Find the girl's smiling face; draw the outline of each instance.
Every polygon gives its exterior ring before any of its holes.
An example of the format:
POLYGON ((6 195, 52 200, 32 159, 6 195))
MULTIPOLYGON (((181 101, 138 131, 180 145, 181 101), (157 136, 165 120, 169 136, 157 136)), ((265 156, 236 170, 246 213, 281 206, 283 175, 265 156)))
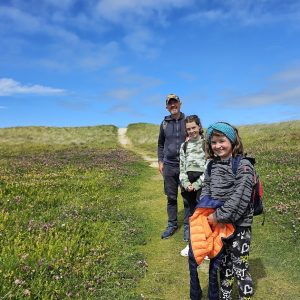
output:
POLYGON ((199 134, 200 126, 196 124, 196 122, 192 121, 194 122, 190 122, 186 123, 186 131, 188 135, 189 138, 191 139, 195 139, 199 137, 199 134))
POLYGON ((219 156, 222 160, 225 160, 232 156, 232 145, 230 141, 225 135, 221 136, 219 136, 213 135, 211 138, 211 147, 215 155, 219 156))

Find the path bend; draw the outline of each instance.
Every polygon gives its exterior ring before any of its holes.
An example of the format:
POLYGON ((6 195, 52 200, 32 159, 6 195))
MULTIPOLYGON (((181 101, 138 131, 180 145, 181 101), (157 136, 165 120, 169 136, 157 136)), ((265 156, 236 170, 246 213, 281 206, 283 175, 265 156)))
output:
MULTIPOLYGON (((132 148, 132 144, 130 140, 127 136, 127 128, 119 128, 118 131, 118 135, 119 143, 125 148, 133 150, 132 148)), ((150 166, 154 168, 158 168, 158 163, 156 158, 152 158, 148 156, 141 152, 137 151, 136 151, 138 154, 142 156, 144 160, 148 162, 150 166)))

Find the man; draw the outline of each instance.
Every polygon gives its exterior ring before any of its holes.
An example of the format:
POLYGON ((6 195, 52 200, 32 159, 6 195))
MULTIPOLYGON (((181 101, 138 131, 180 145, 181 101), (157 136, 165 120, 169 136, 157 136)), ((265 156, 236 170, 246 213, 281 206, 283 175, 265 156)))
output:
MULTIPOLYGON (((167 204, 168 224, 166 229, 162 234, 161 238, 166 239, 173 235, 178 227, 177 217, 178 209, 177 199, 178 197, 179 175, 180 171, 179 162, 180 145, 185 141, 186 136, 184 119, 185 119, 184 113, 180 112, 181 104, 180 98, 174 94, 169 94, 166 99, 166 108, 170 113, 170 115, 165 117, 161 125, 158 140, 158 158, 159 170, 164 179, 164 191, 167 197, 167 204)), ((184 240, 189 240, 189 228, 185 226, 184 240)), ((188 212, 185 212, 184 216, 188 216, 188 212)))

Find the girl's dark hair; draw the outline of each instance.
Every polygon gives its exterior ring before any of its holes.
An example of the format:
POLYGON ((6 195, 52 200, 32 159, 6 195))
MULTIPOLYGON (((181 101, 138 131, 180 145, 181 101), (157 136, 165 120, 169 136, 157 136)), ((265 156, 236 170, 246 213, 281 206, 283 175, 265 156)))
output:
MULTIPOLYGON (((236 137, 236 140, 234 144, 232 142, 232 156, 234 157, 238 155, 244 155, 244 150, 243 146, 242 141, 239 135, 238 130, 237 128, 231 125, 230 126, 234 129, 236 137)), ((205 150, 207 158, 214 158, 215 156, 210 143, 209 144, 207 140, 205 142, 205 150)), ((215 130, 213 130, 211 136, 217 136, 221 137, 223 136, 227 137, 222 132, 215 130)))
POLYGON ((188 115, 190 116, 186 116, 185 120, 185 124, 189 123, 194 122, 199 126, 199 134, 203 140, 204 136, 203 133, 204 133, 200 119, 197 115, 188 115))

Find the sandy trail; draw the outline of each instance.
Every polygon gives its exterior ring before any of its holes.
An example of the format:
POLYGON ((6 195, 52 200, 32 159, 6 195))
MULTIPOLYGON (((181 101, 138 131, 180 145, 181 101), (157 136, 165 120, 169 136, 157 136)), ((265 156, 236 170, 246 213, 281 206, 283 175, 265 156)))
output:
POLYGON ((126 147, 131 146, 131 141, 127 138, 126 131, 127 133, 127 128, 119 128, 118 131, 118 136, 120 144, 126 148, 126 147))
MULTIPOLYGON (((128 138, 126 134, 127 132, 127 128, 119 128, 118 131, 118 136, 120 144, 125 148, 131 148, 132 144, 130 140, 128 138)), ((143 158, 144 160, 148 162, 150 166, 154 168, 158 168, 158 163, 156 158, 152 158, 143 154, 143 153, 138 152, 143 158)))

